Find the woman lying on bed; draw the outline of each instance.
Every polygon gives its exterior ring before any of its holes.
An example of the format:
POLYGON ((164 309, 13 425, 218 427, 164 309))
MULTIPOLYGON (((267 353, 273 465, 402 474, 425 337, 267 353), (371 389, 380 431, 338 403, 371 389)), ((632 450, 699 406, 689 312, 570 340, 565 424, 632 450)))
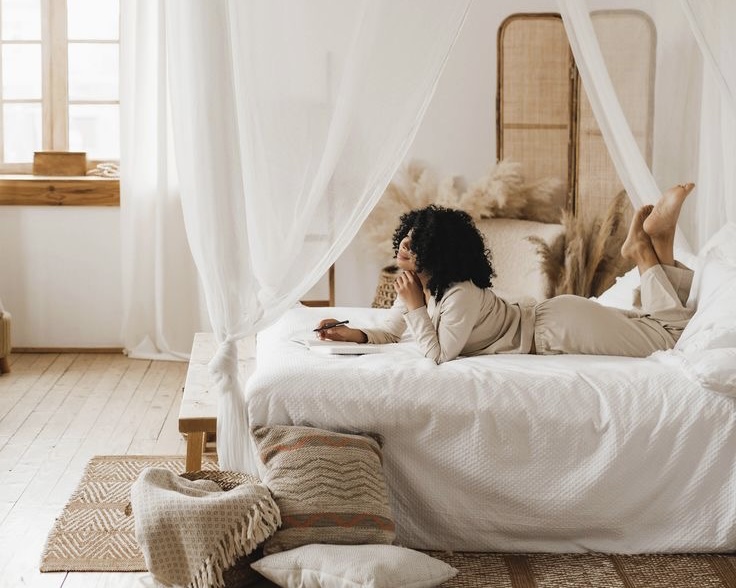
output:
MULTIPOLYGON (((655 205, 642 206, 635 214, 620 253, 638 266, 641 278, 639 312, 625 312, 579 296, 560 295, 530 307, 510 303, 495 295, 491 287, 493 268, 482 236, 466 212, 433 206, 403 214, 393 238, 397 264, 403 272, 394 283, 398 297, 381 329, 359 329, 339 326, 319 331, 320 339, 377 343, 397 343, 405 329, 409 329, 423 354, 439 364, 463 356, 500 353, 587 354, 645 357, 657 350, 672 349, 694 311, 685 306, 694 272, 674 260, 673 250, 675 229, 682 203, 694 184, 675 186, 666 191, 655 205)), ((319 328, 337 321, 329 318, 321 320, 319 328)))

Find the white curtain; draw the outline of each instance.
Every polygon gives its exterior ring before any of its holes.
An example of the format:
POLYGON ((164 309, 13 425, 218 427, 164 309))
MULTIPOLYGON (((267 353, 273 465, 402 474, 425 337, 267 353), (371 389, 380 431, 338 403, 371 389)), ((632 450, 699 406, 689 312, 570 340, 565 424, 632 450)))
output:
POLYGON ((273 322, 317 281, 350 242, 403 159, 416 132, 471 0, 255 0, 244 2, 221 0, 166 0, 166 23, 174 134, 184 214, 190 246, 203 283, 210 320, 220 347, 209 368, 220 395, 218 414, 218 452, 223 469, 255 469, 250 455, 243 392, 238 381, 236 340, 273 322))
MULTIPOLYGON (((652 73, 656 76, 654 166, 650 169, 637 145, 617 98, 616 89, 611 82, 599 43, 590 2, 575 0, 558 0, 558 4, 585 90, 619 176, 635 206, 654 202, 662 190, 673 184, 692 180, 697 183, 696 193, 686 202, 677 236, 676 248, 681 257, 697 251, 724 223, 736 221, 734 95, 736 71, 736 40, 730 28, 736 20, 736 4, 731 0, 681 0, 679 5, 666 0, 652 0, 648 4, 657 26, 657 67, 652 73), (697 47, 702 51, 707 67, 703 68, 697 47)), ((607 8, 606 3, 596 2, 595 8, 607 8)))
POLYGON ((698 201, 696 224, 696 229, 702 243, 726 221, 736 222, 736 39, 733 28, 736 23, 736 3, 732 0, 681 0, 681 5, 691 30, 703 56, 706 67, 703 77, 700 144, 701 173, 700 178, 701 192, 708 197, 698 201))
POLYGON ((127 0, 121 3, 121 213, 123 308, 123 342, 129 357, 155 359, 188 359, 194 331, 207 330, 208 324, 201 311, 200 292, 196 270, 186 238, 170 129, 163 0, 127 0))
MULTIPOLYGON (((629 124, 619 102, 614 85, 611 80, 592 20, 588 3, 577 0, 558 0, 560 11, 576 64, 592 109, 619 177, 635 207, 656 201, 661 191, 634 137, 629 124)), ((688 252, 692 250, 680 230, 677 234, 678 247, 688 252)))

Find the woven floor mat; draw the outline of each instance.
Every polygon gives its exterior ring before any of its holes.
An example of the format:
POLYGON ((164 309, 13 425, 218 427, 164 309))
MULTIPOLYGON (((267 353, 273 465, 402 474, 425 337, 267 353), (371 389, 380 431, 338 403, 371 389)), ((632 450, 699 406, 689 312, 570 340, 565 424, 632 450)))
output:
POLYGON ((625 555, 588 554, 512 554, 427 552, 428 554, 443 560, 459 570, 459 574, 453 579, 442 585, 446 588, 577 588, 582 587, 621 588, 736 588, 736 556, 715 554, 677 554, 625 555))
MULTIPOLYGON (((134 536, 134 520, 129 508, 131 486, 144 468, 151 467, 163 468, 178 473, 184 472, 185 461, 183 456, 97 456, 92 458, 86 467, 79 485, 68 501, 60 517, 56 519, 43 553, 40 568, 42 572, 65 571, 146 571, 145 562, 134 536)), ((217 469, 216 461, 205 457, 203 469, 217 469)))

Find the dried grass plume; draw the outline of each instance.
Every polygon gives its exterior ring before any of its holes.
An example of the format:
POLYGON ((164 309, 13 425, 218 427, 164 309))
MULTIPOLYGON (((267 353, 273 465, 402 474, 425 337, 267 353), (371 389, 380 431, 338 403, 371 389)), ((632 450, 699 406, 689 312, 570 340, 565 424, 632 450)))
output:
POLYGON ((573 294, 586 297, 599 295, 615 282, 615 278, 629 270, 633 265, 621 257, 620 250, 627 233, 626 220, 630 205, 625 191, 621 191, 610 204, 603 218, 598 217, 591 223, 566 211, 563 212, 561 221, 566 230, 551 245, 537 237, 528 237, 529 241, 535 244, 541 259, 541 267, 548 280, 547 298, 562 294, 573 294))

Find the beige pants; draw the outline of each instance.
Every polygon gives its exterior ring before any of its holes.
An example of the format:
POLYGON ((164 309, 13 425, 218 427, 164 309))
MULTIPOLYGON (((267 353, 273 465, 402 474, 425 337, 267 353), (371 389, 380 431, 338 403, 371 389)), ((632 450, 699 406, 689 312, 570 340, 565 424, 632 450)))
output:
POLYGON ((635 304, 642 312, 629 312, 605 306, 583 297, 568 295, 557 296, 542 302, 535 307, 535 342, 537 354, 584 354, 646 357, 655 351, 672 348, 693 314, 693 309, 686 307, 693 276, 692 270, 676 262, 676 266, 654 266, 641 275, 641 286, 635 293, 635 304))

